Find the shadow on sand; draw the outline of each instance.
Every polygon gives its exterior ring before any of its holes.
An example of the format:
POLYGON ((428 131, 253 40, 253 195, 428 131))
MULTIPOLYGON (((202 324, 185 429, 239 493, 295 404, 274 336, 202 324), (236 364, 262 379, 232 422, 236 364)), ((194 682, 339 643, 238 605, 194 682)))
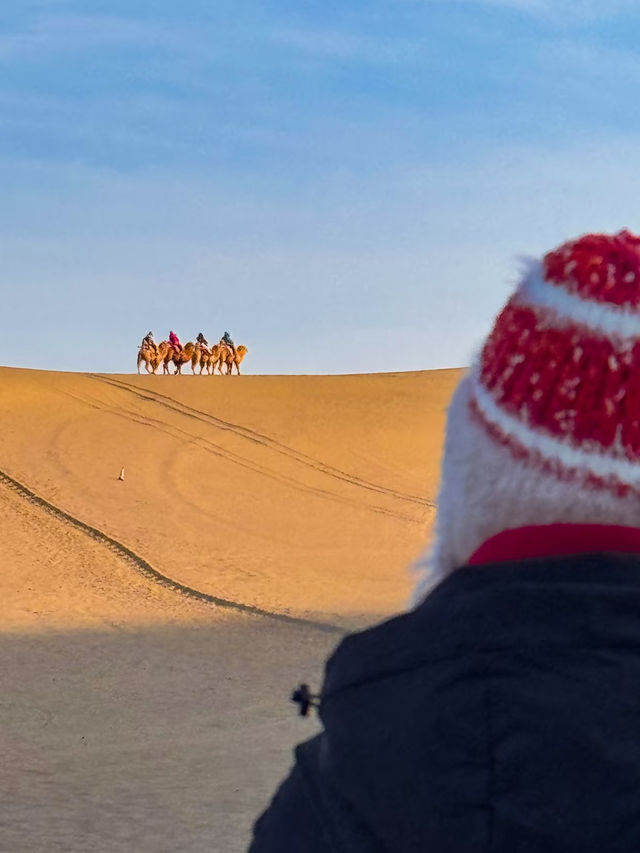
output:
POLYGON ((3 692, 0 701, 0 787, 3 803, 0 826, 3 849, 19 853, 62 850, 86 853, 165 851, 235 853, 247 847, 253 820, 266 803, 289 765, 292 745, 315 734, 316 722, 299 718, 288 696, 297 682, 321 683, 323 662, 340 638, 313 629, 236 615, 223 617, 206 626, 115 627, 104 630, 1 635, 0 640, 0 669, 3 673, 3 692))

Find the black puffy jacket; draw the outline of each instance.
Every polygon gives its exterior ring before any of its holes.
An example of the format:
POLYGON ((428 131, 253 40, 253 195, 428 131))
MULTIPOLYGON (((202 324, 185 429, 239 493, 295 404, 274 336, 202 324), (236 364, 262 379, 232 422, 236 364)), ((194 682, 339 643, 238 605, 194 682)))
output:
POLYGON ((640 557, 626 555, 594 554, 460 569, 441 584, 417 610, 345 639, 328 663, 321 708, 324 733, 296 749, 296 765, 255 828, 251 853, 508 853, 638 853, 640 849, 640 557))

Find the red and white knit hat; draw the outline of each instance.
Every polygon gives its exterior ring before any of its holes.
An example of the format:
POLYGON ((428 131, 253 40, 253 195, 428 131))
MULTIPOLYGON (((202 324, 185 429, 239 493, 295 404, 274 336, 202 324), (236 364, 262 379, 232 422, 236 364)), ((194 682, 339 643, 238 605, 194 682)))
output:
POLYGON ((640 526, 640 238, 625 230, 615 235, 590 234, 566 243, 546 255, 540 263, 531 264, 517 290, 498 317, 477 362, 459 386, 449 411, 435 541, 428 563, 429 573, 419 587, 418 597, 437 579, 464 563, 484 540, 504 529, 557 522, 600 523, 640 526))

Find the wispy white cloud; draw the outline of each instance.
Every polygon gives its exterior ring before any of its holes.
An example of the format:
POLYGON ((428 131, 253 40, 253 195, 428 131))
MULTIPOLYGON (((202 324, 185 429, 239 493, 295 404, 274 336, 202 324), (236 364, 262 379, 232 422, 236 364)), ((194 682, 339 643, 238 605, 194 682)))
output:
POLYGON ((637 0, 608 0, 604 2, 600 0, 427 0, 428 3, 436 4, 443 2, 469 7, 478 6, 502 8, 524 13, 550 20, 578 23, 600 19, 613 18, 622 14, 630 12, 638 12, 637 0))
POLYGON ((553 72, 561 67, 563 74, 563 81, 572 80, 579 84, 591 87, 595 78, 607 83, 611 88, 610 94, 624 93, 625 89, 636 85, 640 76, 640 54, 625 47, 582 40, 567 36, 563 38, 554 38, 542 41, 536 46, 535 53, 542 63, 553 72))
POLYGON ((271 36, 273 41, 290 49, 312 55, 333 59, 374 64, 403 63, 416 61, 424 56, 425 46, 424 38, 402 38, 382 35, 375 37, 356 32, 322 29, 294 29, 288 28, 272 31, 271 36))
POLYGON ((19 57, 42 57, 42 53, 57 53, 77 49, 85 50, 113 46, 157 47, 174 45, 178 42, 174 33, 162 23, 138 20, 134 18, 99 15, 80 15, 60 14, 56 15, 40 15, 31 19, 22 27, 0 34, 0 60, 15 59, 19 57))

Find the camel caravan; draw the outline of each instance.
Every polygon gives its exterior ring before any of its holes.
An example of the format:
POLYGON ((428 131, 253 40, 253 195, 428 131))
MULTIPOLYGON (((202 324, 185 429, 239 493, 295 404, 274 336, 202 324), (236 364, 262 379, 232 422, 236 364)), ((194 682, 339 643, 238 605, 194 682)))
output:
POLYGON ((147 373, 154 374, 158 372, 161 366, 164 374, 171 374, 170 365, 175 365, 174 375, 181 375, 183 365, 190 363, 194 374, 205 375, 213 375, 217 369, 220 374, 231 375, 235 366, 236 373, 240 375, 240 365, 248 351, 244 345, 236 346, 228 333, 224 334, 219 343, 210 346, 201 331, 195 342, 181 343, 175 332, 171 331, 168 339, 156 344, 151 331, 144 337, 138 351, 137 364, 138 374, 144 364, 147 373))

